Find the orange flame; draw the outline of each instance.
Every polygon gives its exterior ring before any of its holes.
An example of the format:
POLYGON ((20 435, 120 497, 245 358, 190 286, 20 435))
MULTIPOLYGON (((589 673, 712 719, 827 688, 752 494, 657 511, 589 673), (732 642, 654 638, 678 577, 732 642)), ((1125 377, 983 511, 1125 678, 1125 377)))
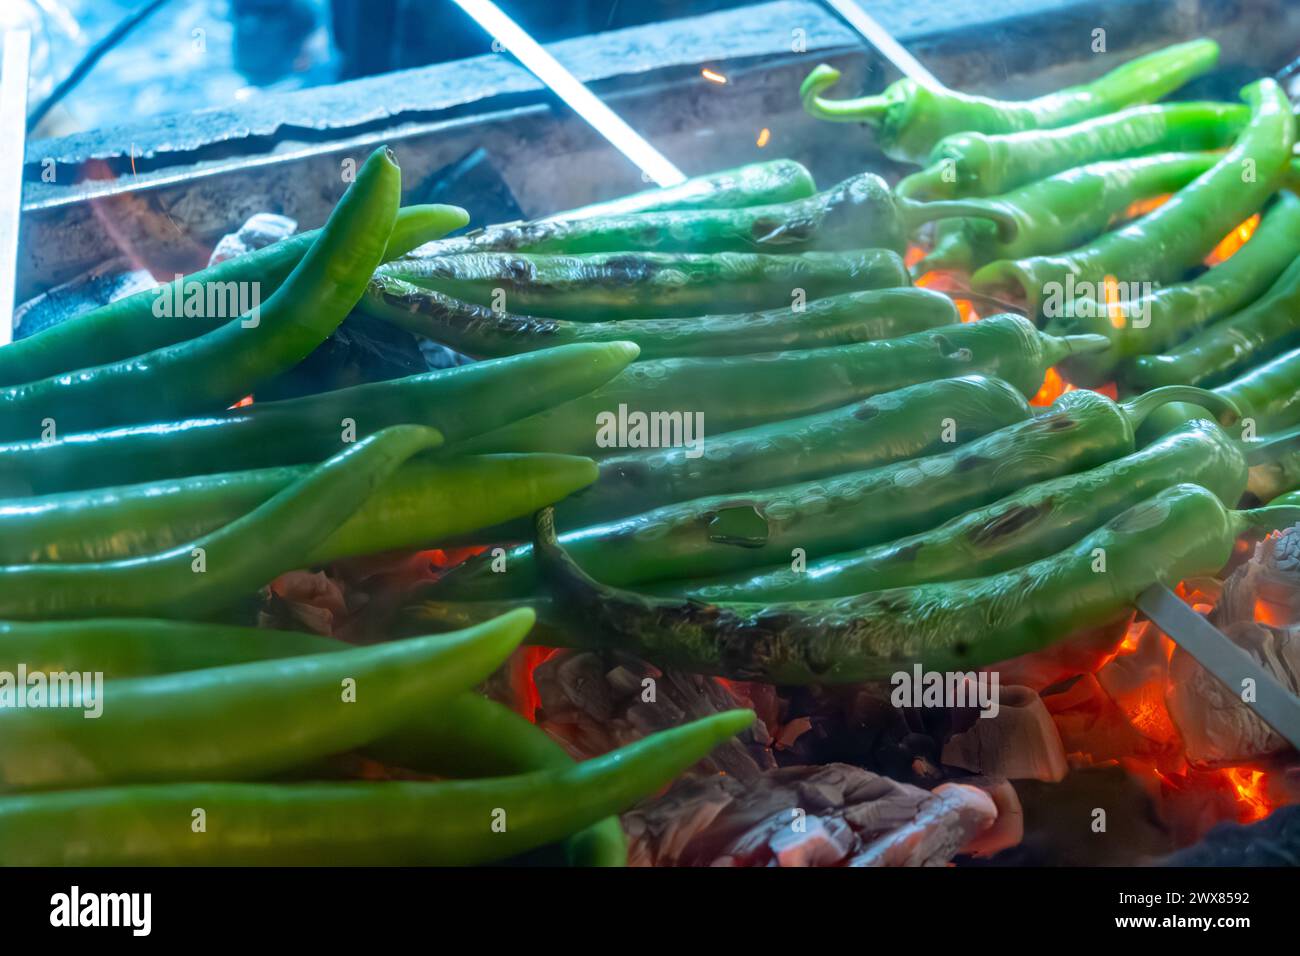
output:
POLYGON ((1257 212, 1239 225, 1225 236, 1205 260, 1207 265, 1212 266, 1219 264, 1227 260, 1251 238, 1259 224, 1261 217, 1257 212))
POLYGON ((1267 799, 1265 784, 1266 776, 1263 772, 1247 768, 1236 767, 1224 769, 1222 773, 1236 795, 1243 818, 1240 822, 1250 822, 1260 820, 1268 816, 1272 809, 1271 802, 1267 799))

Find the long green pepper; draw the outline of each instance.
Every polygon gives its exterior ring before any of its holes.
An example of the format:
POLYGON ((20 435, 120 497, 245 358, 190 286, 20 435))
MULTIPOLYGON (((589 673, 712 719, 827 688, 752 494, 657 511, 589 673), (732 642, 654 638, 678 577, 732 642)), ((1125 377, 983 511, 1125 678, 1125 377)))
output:
POLYGON ((486 252, 398 259, 381 267, 378 274, 398 277, 424 288, 490 308, 561 319, 599 321, 621 318, 669 318, 776 308, 840 293, 910 285, 910 280, 900 255, 889 249, 864 249, 840 252, 811 252, 782 255, 730 252, 712 254, 614 253, 555 255, 486 252))
POLYGON ((742 573, 696 583, 674 582, 654 590, 709 602, 817 600, 940 581, 960 580, 1003 572, 1046 557, 1069 546, 1121 512, 1160 491, 1182 483, 1197 484, 1211 491, 1226 505, 1235 505, 1247 487, 1247 461, 1240 448, 1214 422, 1195 420, 1137 452, 1090 469, 1029 485, 991 504, 967 512, 935 527, 891 541, 809 562, 799 571, 784 567, 752 573, 742 573))
POLYGON ((414 422, 436 427, 450 443, 494 429, 585 394, 613 377, 637 356, 638 349, 632 342, 573 345, 276 402, 266 402, 202 418, 65 435, 55 440, 0 444, 0 496, 16 497, 243 469, 318 462, 346 447, 349 442, 389 426, 414 422))
POLYGON ((1300 510, 1284 507, 1243 512, 1228 510, 1211 491, 1186 483, 1170 488, 1127 510, 1065 551, 1033 563, 988 577, 881 590, 851 597, 806 602, 706 604, 690 600, 651 597, 602 585, 591 579, 557 544, 550 510, 539 511, 537 541, 544 577, 570 623, 600 645, 628 650, 659 664, 741 680, 757 680, 780 684, 837 683, 883 680, 918 663, 931 671, 968 671, 1043 649, 1074 633, 1124 618, 1144 589, 1156 583, 1173 585, 1185 578, 1217 572, 1230 559, 1237 536, 1252 528, 1274 528, 1300 519, 1300 510))
POLYGON ((917 200, 997 195, 1078 166, 1154 152, 1217 149, 1229 145, 1249 119, 1249 109, 1242 105, 1211 102, 1188 102, 1139 106, 1054 129, 1038 129, 1002 134, 959 132, 939 141, 929 155, 927 168, 903 178, 895 189, 901 196, 917 200))
POLYGON ((995 197, 966 201, 971 205, 1002 213, 1016 224, 1009 237, 1004 238, 991 220, 969 218, 940 222, 932 250, 912 268, 915 276, 935 268, 971 271, 997 259, 1013 259, 1067 251, 1101 234, 1137 200, 1177 191, 1213 166, 1219 157, 1211 153, 1165 153, 1133 159, 1099 162, 1066 171, 995 197))
MULTIPOLYGON (((312 472, 312 465, 299 465, 0 501, 0 564, 99 562, 159 553, 179 547, 236 520, 312 472)), ((446 459, 417 459, 406 463, 303 559, 303 566, 315 566, 354 556, 427 547, 514 519, 525 519, 540 507, 560 500, 598 477, 595 462, 581 457, 542 454, 482 456, 446 459)))
POLYGON ((834 346, 897 337, 961 321, 957 309, 948 296, 922 288, 906 287, 844 293, 793 306, 756 312, 691 317, 583 322, 517 315, 458 300, 390 276, 380 275, 374 278, 360 306, 371 315, 475 357, 510 355, 563 344, 632 341, 640 347, 639 359, 733 355, 834 346))
POLYGON ((941 88, 929 88, 907 77, 893 83, 881 94, 846 100, 827 100, 822 95, 839 81, 841 72, 825 64, 819 65, 804 80, 799 91, 806 111, 817 118, 840 122, 866 123, 873 127, 880 148, 892 158, 918 163, 924 162, 938 142, 949 135, 971 131, 997 134, 1065 125, 1112 112, 1122 107, 1157 100, 1212 68, 1218 60, 1219 46, 1207 38, 1174 45, 1140 56, 1090 82, 1023 102, 1002 101, 941 88))
POLYGON ((105 682, 94 701, 83 684, 81 698, 56 707, 3 707, 0 716, 0 792, 97 786, 117 783, 256 778, 291 769, 365 744, 397 729, 423 709, 453 698, 490 675, 519 644, 533 624, 533 613, 524 609, 455 635, 437 635, 340 651, 105 682), (99 713, 88 720, 86 706, 99 713))
POLYGON ((665 731, 579 764, 510 777, 470 781, 294 784, 200 783, 134 786, 0 797, 0 865, 475 865, 502 859, 557 841, 656 792, 719 745, 753 723, 753 712, 731 710, 665 731), (206 809, 208 831, 196 835, 190 828, 195 806, 206 809), (503 815, 507 826, 494 828, 503 815))
POLYGON ((580 220, 548 220, 494 225, 423 247, 420 256, 481 252, 519 252, 549 254, 579 254, 625 252, 682 253, 831 251, 887 247, 900 254, 906 251, 909 238, 922 224, 947 217, 988 217, 994 225, 1009 231, 1015 224, 998 210, 957 201, 920 204, 897 196, 880 176, 863 172, 818 195, 785 203, 732 209, 637 213, 580 220))
POLYGON ((61 432, 225 409, 250 393, 255 387, 298 364, 334 331, 360 298, 385 252, 400 201, 401 175, 390 151, 381 147, 365 162, 316 240, 274 294, 254 312, 233 319, 204 335, 121 361, 0 389, 0 440, 46 437, 50 422, 61 432))
POLYGON ((665 359, 634 363, 606 384, 583 397, 478 436, 459 446, 466 453, 541 450, 603 456, 616 441, 611 431, 624 414, 680 413, 684 423, 701 421, 710 435, 821 411, 919 382, 980 373, 1004 379, 1028 397, 1040 389, 1046 369, 1070 354, 1106 346, 1101 336, 1056 337, 1044 334, 1022 316, 1002 315, 891 339, 829 348, 736 357, 665 359))
POLYGON ((187 544, 156 555, 92 564, 41 564, 0 566, 0 620, 66 617, 131 616, 195 617, 216 611, 259 588, 280 573, 303 565, 311 552, 409 458, 438 444, 442 438, 436 431, 419 426, 394 426, 356 443, 237 520, 187 544))
MULTIPOLYGON (((228 322, 230 318, 206 314, 160 318, 153 311, 161 296, 177 301, 196 286, 209 287, 238 282, 254 284, 263 298, 276 291, 319 237, 322 230, 310 230, 216 264, 159 288, 136 293, 0 348, 0 385, 12 385, 35 381, 66 372, 103 365, 130 358, 213 331, 228 322)), ((419 246, 465 225, 469 216, 457 206, 419 205, 398 209, 384 254, 385 260, 401 257, 419 246)))
POLYGON ((1225 261, 1184 282, 1162 286, 1136 298, 1110 305, 1085 297, 1075 302, 1065 302, 1060 314, 1049 316, 1048 331, 1058 334, 1104 334, 1111 342, 1110 349, 1068 357, 1060 366, 1063 376, 1076 385, 1095 387, 1128 375, 1134 357, 1164 352, 1212 321, 1245 307, 1261 297, 1294 260, 1300 247, 1300 198, 1284 189, 1265 213, 1251 239, 1225 261))
MULTIPOLYGON (((1152 410, 1167 402, 1196 398, 1235 414, 1218 396, 1175 389, 1149 393, 1121 406, 1090 390, 1067 393, 1040 417, 1013 424, 946 452, 876 468, 753 492, 716 495, 665 506, 639 515, 566 533, 561 539, 572 557, 607 583, 616 586, 701 577, 788 561, 797 550, 810 559, 919 532, 1035 482, 1112 461, 1135 451, 1135 430, 1152 410)), ((501 559, 487 551, 445 574, 428 591, 435 599, 490 600, 530 594, 538 583, 532 547, 523 544, 501 559)))
POLYGON ((1179 280, 1186 271, 1198 265, 1222 238, 1265 204, 1288 170, 1296 131, 1289 98, 1276 82, 1266 78, 1247 87, 1242 94, 1251 107, 1251 120, 1230 150, 1214 166, 1153 211, 1068 253, 993 262, 977 271, 970 282, 976 291, 997 296, 1020 295, 1036 310, 1057 290, 1073 285, 1100 291, 1108 277, 1160 284, 1179 280))

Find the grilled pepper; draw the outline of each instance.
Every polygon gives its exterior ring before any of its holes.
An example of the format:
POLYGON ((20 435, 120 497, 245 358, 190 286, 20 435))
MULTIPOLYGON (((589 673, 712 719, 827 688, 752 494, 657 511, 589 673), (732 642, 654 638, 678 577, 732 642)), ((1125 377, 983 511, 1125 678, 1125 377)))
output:
POLYGON ((829 251, 874 247, 905 253, 909 237, 924 223, 955 216, 985 217, 1008 233, 1015 223, 998 209, 958 202, 916 203, 896 196, 882 177, 864 172, 814 196, 785 203, 730 209, 639 213, 580 220, 547 220, 488 226, 465 235, 433 243, 419 250, 421 256, 479 252, 519 252, 553 254, 579 254, 617 252, 687 253, 829 251))
POLYGON ((820 411, 919 382, 975 373, 1001 377, 1029 397, 1038 391, 1047 368, 1076 351, 1105 346, 1101 336, 1055 337, 1039 332, 1030 321, 1016 315, 1002 315, 882 341, 804 351, 721 358, 665 359, 634 363, 606 385, 581 398, 476 437, 459 446, 466 453, 545 450, 602 456, 617 437, 612 428, 624 413, 691 415, 682 424, 702 422, 709 435, 820 411))
POLYGON ((366 161, 315 241, 274 294, 259 308, 192 340, 169 345, 130 359, 0 389, 0 439, 9 440, 44 436, 51 422, 62 432, 227 408, 264 382, 298 364, 332 333, 360 298, 371 275, 385 253, 400 200, 400 173, 390 151, 381 147, 366 161))
POLYGON ((901 196, 921 200, 996 195, 1075 167, 1153 152, 1215 149, 1229 145, 1247 121, 1250 112, 1244 105, 1207 102, 1189 102, 1140 106, 1055 129, 1037 129, 1003 134, 957 133, 940 140, 928 156, 929 167, 904 178, 896 188, 901 196))
POLYGON ((1071 124, 1127 106, 1157 100, 1212 68, 1218 60, 1219 46, 1206 38, 1172 46, 1140 56, 1089 83, 1022 102, 1001 101, 942 88, 928 88, 907 77, 892 84, 881 94, 846 100, 827 100, 822 95, 839 80, 841 72, 825 64, 816 67, 803 82, 800 92, 805 110, 817 118, 840 122, 866 123, 872 126, 882 151, 893 158, 922 164, 938 142, 948 135, 970 131, 998 134, 1071 124))
POLYGON ((1234 145, 1217 164, 1156 209, 1126 225, 1068 253, 998 261, 983 267, 972 277, 972 288, 985 294, 1022 296, 1036 310, 1058 289, 1068 289, 1067 276, 1077 288, 1102 290, 1108 277, 1118 277, 1121 281, 1163 283, 1179 280, 1185 272, 1200 263, 1222 238, 1265 204, 1287 173, 1296 130, 1289 99, 1277 83, 1265 78, 1244 89, 1243 96, 1251 107, 1251 120, 1234 145))
POLYGON ((1249 240, 1225 261, 1184 282, 1159 287, 1126 302, 1103 303, 1086 297, 1066 304, 1062 313, 1050 319, 1047 330, 1058 334, 1103 333, 1112 343, 1107 350, 1069 357, 1061 363, 1061 371, 1070 382, 1094 388, 1124 375, 1133 357, 1163 352, 1209 323, 1257 300, 1293 261, 1300 246, 1300 199, 1288 191, 1281 191, 1249 240))
POLYGON ((640 346, 640 359, 743 354, 833 346, 895 337, 959 322, 959 314, 950 297, 930 290, 910 287, 843 293, 792 307, 729 315, 594 322, 581 322, 516 315, 455 299, 390 276, 376 276, 360 306, 370 314, 477 358, 510 355, 561 344, 630 341, 640 346))
POLYGON ((1213 166, 1218 156, 1210 153, 1167 153, 1127 160, 1100 162, 1072 169, 993 198, 968 200, 968 204, 1002 212, 1016 224, 1010 239, 1002 237, 992 220, 968 218, 940 222, 932 250, 912 268, 915 276, 935 268, 970 271, 996 259, 1011 259, 1067 251, 1101 234, 1137 200, 1176 191, 1213 166))
MULTIPOLYGON (((810 559, 919 532, 1037 481, 1112 461, 1135 451, 1135 430, 1150 412, 1165 402, 1198 397, 1176 388, 1149 393, 1121 406, 1090 390, 1066 393, 1042 416, 1007 426, 949 451, 866 470, 752 492, 715 495, 669 505, 639 515, 566 533, 562 539, 573 557, 610 585, 625 585, 705 576, 788 561, 797 552, 810 559)), ((526 544, 501 557, 488 551, 449 571, 429 592, 432 597, 462 601, 527 596, 536 586, 535 566, 526 544)), ((1197 400, 1219 404, 1219 410, 1236 415, 1223 399, 1204 392, 1197 400)))
POLYGON ((759 680, 782 684, 876 681, 919 663, 927 670, 954 672, 990 665, 1044 648, 1076 632, 1124 618, 1147 586, 1216 572, 1230 559, 1237 536, 1252 528, 1276 528, 1300 519, 1300 509, 1282 507, 1230 512, 1211 491, 1185 483, 1166 490, 1130 508, 1065 551, 1020 568, 980 578, 882 590, 851 597, 807 602, 706 604, 690 600, 651 597, 595 583, 556 542, 551 510, 538 512, 537 546, 545 580, 571 625, 603 645, 628 650, 656 663, 741 680, 759 680))
POLYGON ((689 317, 716 312, 775 308, 840 293, 910 285, 901 256, 888 249, 867 249, 847 252, 780 255, 749 253, 686 254, 616 253, 565 256, 504 253, 473 253, 398 259, 380 268, 380 275, 390 275, 482 306, 556 318, 593 321, 621 318, 689 317))

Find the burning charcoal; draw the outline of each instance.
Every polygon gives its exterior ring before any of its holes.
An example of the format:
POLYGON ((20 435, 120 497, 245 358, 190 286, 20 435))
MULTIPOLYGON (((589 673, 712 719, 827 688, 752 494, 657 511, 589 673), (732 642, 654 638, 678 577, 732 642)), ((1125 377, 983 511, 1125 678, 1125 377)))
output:
POLYGON ((1055 781, 1063 779, 1068 769, 1065 753, 1057 728, 1038 694, 1029 688, 1015 685, 1002 688, 997 716, 976 718, 971 728, 951 736, 942 750, 942 760, 944 764, 998 777, 1055 781))
POLYGON ((113 258, 77 278, 53 288, 19 305, 13 312, 13 326, 15 338, 26 338, 76 316, 130 295, 156 287, 157 283, 146 269, 133 267, 127 258, 113 258))
MULTIPOLYGON (((1169 662, 1171 679, 1166 698, 1170 713, 1182 736, 1188 760, 1199 766, 1221 766, 1243 763, 1288 750, 1289 744, 1252 712, 1241 698, 1241 692, 1222 685, 1180 647, 1169 662)), ((1251 622, 1240 622, 1223 628, 1225 634, 1293 692, 1300 692, 1300 626, 1281 629, 1251 622)))
MULTIPOLYGON (((726 684, 700 675, 664 671, 621 653, 561 649, 538 665, 532 676, 540 702, 537 717, 539 725, 564 744, 575 757, 583 759, 609 751, 660 730, 748 703, 726 684)), ((764 723, 757 720, 749 732, 715 749, 701 767, 710 772, 722 772, 746 780, 773 766, 773 739, 764 723)))
POLYGON ((227 234, 220 239, 212 251, 208 265, 214 265, 225 260, 254 251, 293 234, 297 228, 297 220, 281 215, 263 212, 252 215, 236 232, 227 234))
POLYGON ((845 764, 776 768, 744 783, 729 776, 690 777, 623 817, 630 839, 630 862, 635 865, 808 866, 861 865, 943 865, 993 825, 997 811, 992 797, 975 787, 947 784, 932 793, 845 764))

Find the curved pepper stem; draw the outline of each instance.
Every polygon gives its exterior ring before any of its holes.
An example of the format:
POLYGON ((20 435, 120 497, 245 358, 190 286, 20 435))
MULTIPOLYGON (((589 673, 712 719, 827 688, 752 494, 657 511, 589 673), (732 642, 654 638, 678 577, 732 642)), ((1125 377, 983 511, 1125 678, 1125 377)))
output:
POLYGON ((1241 410, 1233 400, 1217 393, 1194 386, 1182 385, 1171 385, 1150 390, 1120 405, 1128 416, 1134 428, 1140 427, 1150 414, 1158 408, 1173 402, 1186 402, 1201 407, 1217 416, 1225 424, 1233 424, 1242 418, 1241 410))
POLYGON ((917 202, 899 196, 896 200, 900 219, 906 231, 910 233, 925 223, 948 218, 969 218, 990 220, 997 225, 999 241, 1012 242, 1018 234, 1019 223, 1011 213, 991 203, 979 200, 942 200, 927 202, 917 202))
POLYGON ((1253 466, 1274 461, 1284 456, 1300 450, 1300 427, 1288 430, 1251 441, 1238 441, 1237 444, 1247 460, 1248 465, 1253 466))
POLYGON ((1110 347, 1110 342, 1105 336, 1093 334, 1075 334, 1060 336, 1038 332, 1043 350, 1043 363, 1045 367, 1053 366, 1071 355, 1084 354, 1101 351, 1110 347))
POLYGON ((887 108, 896 100, 887 93, 845 100, 825 100, 821 95, 837 83, 842 75, 840 71, 826 64, 820 64, 811 71, 801 85, 800 94, 804 109, 811 115, 820 119, 839 122, 859 122, 877 126, 881 123, 887 108))
POLYGON ((1272 532, 1284 529, 1300 522, 1300 505, 1269 505, 1263 507, 1234 512, 1233 514, 1240 529, 1238 533, 1249 530, 1272 532))

